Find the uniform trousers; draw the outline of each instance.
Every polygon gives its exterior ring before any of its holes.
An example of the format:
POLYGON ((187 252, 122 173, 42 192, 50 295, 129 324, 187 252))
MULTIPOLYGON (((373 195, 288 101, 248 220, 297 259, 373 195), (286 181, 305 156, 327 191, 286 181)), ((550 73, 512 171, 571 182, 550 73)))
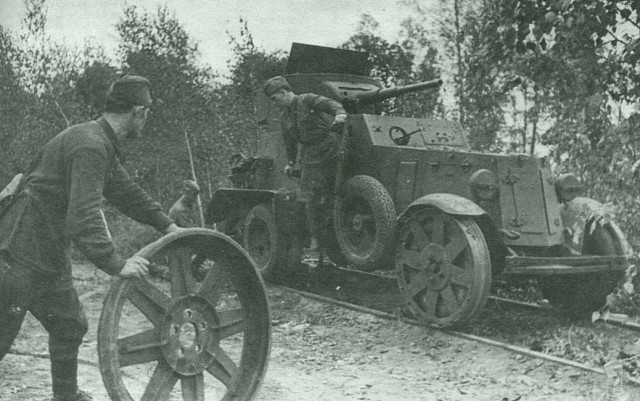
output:
POLYGON ((56 362, 71 362, 76 363, 79 349, 83 338, 88 330, 88 322, 79 300, 77 292, 72 285, 70 269, 63 269, 64 274, 70 275, 62 280, 49 274, 39 273, 28 267, 0 255, 0 323, 0 361, 5 356, 19 332, 27 311, 31 313, 43 326, 49 334, 49 351, 53 369, 56 362))
POLYGON ((331 216, 331 211, 327 210, 325 206, 333 202, 325 202, 333 198, 337 167, 337 157, 332 159, 315 164, 303 164, 301 174, 301 198, 306 201, 306 209, 310 232, 311 236, 319 240, 324 237, 323 232, 326 219, 331 216))

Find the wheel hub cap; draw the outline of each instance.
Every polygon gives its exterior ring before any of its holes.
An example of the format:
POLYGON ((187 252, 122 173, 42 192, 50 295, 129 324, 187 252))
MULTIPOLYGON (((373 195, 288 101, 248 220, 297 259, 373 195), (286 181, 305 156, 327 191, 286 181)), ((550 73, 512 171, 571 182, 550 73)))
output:
POLYGON ((271 253, 271 246, 269 233, 266 224, 260 221, 261 222, 254 222, 250 225, 249 230, 250 235, 249 240, 248 252, 254 260, 258 264, 259 268, 263 268, 269 261, 271 253))
POLYGON ((161 326, 161 338, 163 355, 168 364, 179 374, 187 376, 192 376, 203 372, 213 360, 214 356, 206 350, 211 343, 220 342, 215 329, 218 325, 218 319, 215 310, 204 298, 196 296, 186 296, 176 301, 171 307, 161 326))
POLYGON ((356 232, 360 232, 363 228, 363 216, 360 214, 355 214, 352 220, 352 229, 356 232))
POLYGON ((442 246, 435 244, 429 244, 422 250, 420 259, 424 262, 422 267, 425 271, 427 276, 427 289, 434 291, 440 291, 449 283, 450 277, 450 271, 446 267, 446 252, 442 246))

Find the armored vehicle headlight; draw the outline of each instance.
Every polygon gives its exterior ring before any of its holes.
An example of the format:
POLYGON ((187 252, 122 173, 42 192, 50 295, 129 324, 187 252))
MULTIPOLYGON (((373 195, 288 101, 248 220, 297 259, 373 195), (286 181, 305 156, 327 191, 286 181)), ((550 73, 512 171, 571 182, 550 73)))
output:
POLYGON ((494 173, 486 169, 480 169, 473 174, 470 179, 470 186, 475 197, 481 200, 491 200, 497 196, 499 188, 497 178, 494 173))
POLYGON ((583 190, 583 185, 575 175, 570 173, 566 173, 568 174, 563 174, 558 177, 555 182, 555 188, 557 197, 560 202, 564 203, 569 202, 578 196, 583 190))

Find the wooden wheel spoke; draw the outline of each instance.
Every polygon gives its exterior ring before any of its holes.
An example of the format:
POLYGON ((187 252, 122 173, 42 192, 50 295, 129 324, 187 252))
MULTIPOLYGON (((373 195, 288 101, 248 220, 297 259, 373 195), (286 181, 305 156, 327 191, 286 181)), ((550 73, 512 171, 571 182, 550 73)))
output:
POLYGON ((413 236, 414 242, 421 245, 421 249, 429 242, 426 237, 424 229, 420 222, 416 220, 412 220, 409 225, 409 231, 413 236))
POLYGON ((474 217, 451 215, 431 207, 425 207, 416 210, 407 220, 403 219, 401 228, 398 235, 402 242, 396 254, 395 264, 400 290, 411 310, 420 318, 429 323, 433 323, 443 327, 453 327, 477 317, 486 303, 491 284, 491 257, 484 235, 474 217))
POLYGON ((140 401, 155 401, 168 400, 171 392, 179 378, 178 374, 164 361, 160 361, 156 367, 142 396, 140 401))
POLYGON ((211 364, 207 367, 207 371, 226 386, 227 388, 231 388, 240 372, 239 368, 231 358, 218 346, 217 346, 208 351, 215 357, 211 364))
POLYGON ((195 287, 195 281, 193 277, 191 266, 191 252, 187 249, 181 248, 183 249, 176 249, 168 255, 171 280, 171 293, 173 298, 178 297, 192 293, 195 287))
POLYGON ((224 273, 225 269, 223 263, 225 263, 216 261, 213 266, 208 272, 198 291, 198 295, 202 296, 210 301, 212 305, 216 305, 223 289, 224 279, 224 273))
POLYGON ((413 298, 424 290, 428 286, 427 276, 425 272, 421 272, 414 276, 413 276, 406 290, 408 295, 413 298))
POLYGON ((159 330, 154 328, 128 337, 118 339, 119 361, 120 367, 142 364, 160 360, 162 355, 159 330))
POLYGON ((109 400, 132 399, 147 401, 167 401, 177 399, 187 401, 202 401, 209 399, 248 401, 252 399, 263 380, 269 357, 271 321, 264 284, 253 260, 237 243, 222 233, 203 228, 189 228, 168 234, 141 249, 137 255, 156 264, 160 276, 140 279, 115 278, 104 301, 97 336, 100 371, 109 400))
POLYGON ((167 313, 170 302, 170 298, 144 278, 139 280, 135 280, 135 284, 127 295, 132 304, 137 308, 156 326, 158 326, 167 313))
POLYGON ((448 260, 453 261, 467 248, 468 244, 466 240, 462 234, 460 232, 451 238, 450 242, 446 245, 445 250, 448 260))
POLYGON ((473 271, 469 268, 463 268, 452 264, 448 264, 446 268, 451 270, 451 281, 452 283, 466 287, 470 287, 473 283, 473 271))
POLYGON ((446 310, 452 315, 459 307, 459 305, 455 295, 451 286, 452 285, 447 285, 440 293, 443 302, 446 310))
POLYGON ((399 262, 408 267, 415 270, 424 270, 425 265, 421 259, 421 254, 422 253, 406 249, 399 249, 399 262))
POLYGON ((431 232, 431 242, 438 244, 444 244, 444 216, 441 214, 436 214, 433 219, 431 226, 430 224, 431 232))
POLYGON ((239 333, 244 332, 246 328, 245 313, 244 309, 236 309, 227 311, 219 312, 218 315, 220 322, 220 338, 223 339, 239 333))
POLYGON ((427 315, 432 318, 436 317, 436 311, 439 294, 437 291, 428 290, 425 295, 424 299, 426 308, 423 308, 423 312, 427 315))
POLYGON ((183 377, 181 381, 183 400, 188 401, 205 401, 204 390, 204 376, 202 373, 191 377, 183 377))

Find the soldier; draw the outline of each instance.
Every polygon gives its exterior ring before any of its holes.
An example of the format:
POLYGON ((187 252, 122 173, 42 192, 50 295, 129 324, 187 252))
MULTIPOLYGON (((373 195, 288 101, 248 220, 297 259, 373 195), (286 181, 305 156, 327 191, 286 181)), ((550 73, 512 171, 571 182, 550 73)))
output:
POLYGON ((25 178, 24 188, 0 220, 0 360, 4 357, 18 333, 26 312, 30 311, 48 331, 53 393, 53 401, 85 401, 93 398, 77 388, 78 349, 88 329, 88 323, 72 281, 72 273, 68 250, 72 240, 83 254, 100 269, 112 275, 137 278, 147 275, 149 261, 137 256, 124 260, 118 255, 110 238, 100 210, 101 201, 104 197, 125 214, 139 222, 149 224, 165 234, 179 229, 154 201, 131 179, 118 160, 120 142, 125 139, 138 137, 144 127, 152 101, 149 80, 138 76, 124 76, 115 82, 108 91, 104 114, 98 120, 76 125, 64 130, 48 142, 33 161, 25 178))
POLYGON ((285 77, 276 76, 268 80, 264 87, 264 92, 282 112, 281 119, 282 133, 288 159, 288 163, 284 169, 285 174, 289 176, 297 162, 298 150, 300 144, 300 162, 302 169, 302 180, 301 184, 302 196, 307 199, 306 210, 312 239, 310 249, 314 250, 318 248, 318 239, 321 233, 325 216, 322 206, 322 196, 333 196, 334 185, 340 141, 337 135, 332 129, 333 125, 342 124, 346 121, 346 111, 338 101, 311 93, 298 95, 294 94, 285 77))
POLYGON ((198 219, 194 212, 194 208, 199 192, 199 186, 195 181, 189 180, 183 180, 183 194, 174 204, 169 211, 169 217, 180 227, 198 227, 198 219))

